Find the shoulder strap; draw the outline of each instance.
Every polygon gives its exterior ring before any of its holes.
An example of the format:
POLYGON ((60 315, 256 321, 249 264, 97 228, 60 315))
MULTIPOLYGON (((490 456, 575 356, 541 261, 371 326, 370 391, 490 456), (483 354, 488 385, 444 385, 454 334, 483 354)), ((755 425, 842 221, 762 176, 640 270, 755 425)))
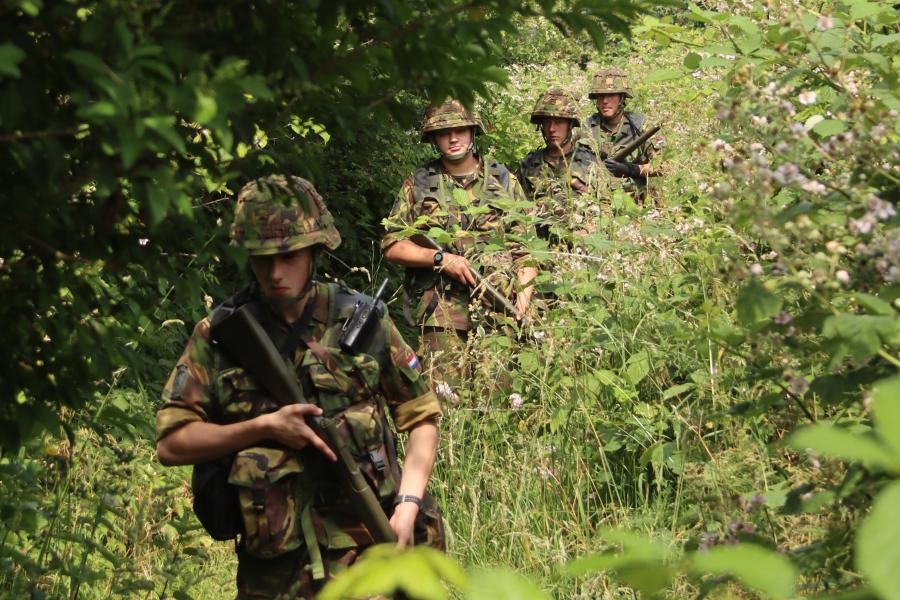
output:
POLYGON ((429 164, 429 165, 418 167, 413 174, 413 184, 416 188, 434 191, 438 190, 440 179, 440 173, 435 169, 433 165, 429 164))
POLYGON ((641 129, 646 119, 645 115, 638 113, 634 113, 626 111, 624 114, 625 117, 632 129, 635 136, 639 136, 641 133, 641 129))
POLYGON ((510 172, 504 165, 492 160, 488 165, 487 170, 490 176, 495 177, 504 189, 508 188, 510 180, 510 172))

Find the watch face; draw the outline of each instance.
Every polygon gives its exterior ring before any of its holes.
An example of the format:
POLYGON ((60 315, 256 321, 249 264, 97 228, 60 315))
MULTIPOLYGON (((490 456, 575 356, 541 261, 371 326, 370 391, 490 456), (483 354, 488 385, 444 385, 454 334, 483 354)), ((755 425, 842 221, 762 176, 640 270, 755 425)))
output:
POLYGON ((442 262, 443 258, 443 252, 439 251, 433 255, 433 260, 435 265, 439 265, 442 262))

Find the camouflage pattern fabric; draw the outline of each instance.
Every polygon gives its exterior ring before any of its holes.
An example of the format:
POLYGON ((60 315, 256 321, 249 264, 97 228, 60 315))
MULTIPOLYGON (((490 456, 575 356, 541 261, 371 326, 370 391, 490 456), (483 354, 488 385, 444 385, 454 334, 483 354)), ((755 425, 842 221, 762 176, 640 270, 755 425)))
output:
POLYGON ((310 182, 299 177, 286 177, 279 174, 252 181, 244 186, 238 194, 234 220, 231 229, 231 244, 244 247, 252 255, 270 255, 284 253, 320 244, 332 250, 336 249, 341 243, 340 235, 334 224, 333 218, 320 196, 310 182))
POLYGON ((467 109, 462 103, 454 99, 449 99, 440 104, 429 106, 426 110, 421 129, 420 142, 427 143, 430 139, 430 134, 436 131, 458 127, 475 127, 474 135, 484 135, 484 128, 482 122, 476 113, 467 109))
POLYGON ((585 229, 596 216, 597 200, 610 186, 610 177, 606 169, 599 163, 591 150, 585 144, 575 144, 570 152, 557 157, 549 156, 545 148, 534 150, 522 160, 517 174, 527 195, 535 202, 535 209, 538 222, 537 230, 540 237, 547 238, 549 230, 558 229, 571 232, 585 229))
MULTIPOLYGON (((525 202, 525 195, 517 179, 503 166, 486 159, 475 172, 465 178, 455 178, 444 170, 439 159, 416 170, 404 183, 389 215, 384 222, 387 231, 381 242, 382 250, 420 231, 427 232, 434 227, 449 233, 453 240, 448 250, 465 257, 484 274, 490 274, 492 285, 510 294, 515 286, 516 272, 528 262, 528 256, 521 242, 509 236, 514 235, 522 239, 534 235, 530 228, 508 216, 507 211, 513 204, 525 202)), ((464 331, 469 330, 473 314, 470 300, 478 295, 449 278, 440 276, 432 269, 416 270, 409 292, 419 300, 415 313, 418 326, 464 331)))
MULTIPOLYGON (((589 145, 601 160, 614 153, 641 135, 646 118, 643 114, 625 111, 621 120, 615 127, 610 128, 599 113, 592 114, 587 121, 586 134, 577 142, 589 145)), ((665 142, 661 135, 644 144, 626 159, 637 164, 649 164, 654 157, 660 154, 665 142)), ((621 183, 627 191, 640 192, 645 185, 645 181, 636 181, 625 178, 621 183)))
MULTIPOLYGON (((245 525, 239 546, 238 597, 255 598, 305 598, 349 556, 350 560, 374 541, 341 492, 331 466, 314 450, 295 451, 274 447, 252 447, 236 454, 229 480, 237 488, 245 525)), ((351 357, 337 348, 342 323, 352 310, 352 305, 336 310, 334 285, 315 283, 308 300, 315 303, 307 333, 332 354, 338 368, 328 371, 312 352, 301 346, 289 358, 301 374, 308 370, 313 402, 320 405, 327 416, 334 418, 350 443, 353 454, 370 462, 363 470, 387 505, 398 485, 384 448, 384 427, 389 427, 370 391, 383 399, 399 431, 406 431, 423 421, 436 419, 442 411, 439 402, 427 385, 414 351, 406 344, 387 314, 362 353, 351 357)), ((234 365, 210 343, 210 319, 199 322, 163 391, 164 404, 157 414, 157 440, 190 422, 207 421, 223 424, 243 421, 280 408, 239 366, 234 365)), ((260 302, 257 318, 278 348, 297 333, 260 302)))
POLYGON ((628 77, 625 71, 615 68, 607 68, 600 71, 593 76, 588 98, 594 99, 603 94, 612 94, 621 93, 627 98, 632 98, 631 88, 628 81, 628 77))
POLYGON ((568 119, 573 122, 573 127, 578 127, 580 124, 580 119, 578 105, 576 99, 570 94, 559 88, 550 88, 539 97, 531 113, 530 122, 539 125, 545 117, 551 117, 568 119))

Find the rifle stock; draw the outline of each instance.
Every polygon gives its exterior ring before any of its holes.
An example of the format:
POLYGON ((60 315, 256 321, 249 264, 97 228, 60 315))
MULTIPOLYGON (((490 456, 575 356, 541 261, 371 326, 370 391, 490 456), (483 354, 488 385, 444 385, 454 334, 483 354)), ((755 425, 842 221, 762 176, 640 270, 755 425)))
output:
MULTIPOLYGON (((479 286, 482 286, 491 297, 493 301, 501 306, 511 315, 516 315, 518 311, 515 306, 506 296, 502 294, 493 286, 489 283, 473 268, 469 265, 468 269, 479 286)), ((443 248, 429 236, 423 233, 418 233, 410 237, 409 240, 422 247, 432 249, 443 252, 443 248)))
MULTIPOLYGON (((216 324, 215 344, 221 347, 282 405, 306 402, 295 376, 255 317, 244 307, 240 307, 216 324)), ((378 500, 358 466, 344 440, 337 431, 337 426, 333 419, 322 417, 314 417, 311 423, 313 429, 328 445, 338 457, 339 478, 357 514, 366 526, 376 543, 396 542, 397 538, 378 500)))

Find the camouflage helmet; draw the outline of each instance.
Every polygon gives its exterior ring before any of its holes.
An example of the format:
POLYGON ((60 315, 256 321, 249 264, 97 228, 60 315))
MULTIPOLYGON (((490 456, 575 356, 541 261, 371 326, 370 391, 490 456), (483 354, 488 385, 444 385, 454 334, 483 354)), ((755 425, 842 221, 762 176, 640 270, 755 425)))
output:
POLYGON ((231 245, 244 247, 251 255, 270 255, 286 253, 320 244, 333 251, 341 244, 341 237, 321 197, 309 181, 295 176, 272 175, 249 182, 238 193, 234 219, 230 230, 231 245))
POLYGON ((628 80, 627 74, 622 70, 615 68, 607 68, 597 73, 593 76, 589 95, 589 99, 594 99, 603 94, 616 94, 621 93, 627 98, 632 98, 631 89, 628 80))
POLYGON ((573 96, 560 88, 550 88, 539 97, 532 111, 531 115, 530 122, 534 124, 541 124, 543 117, 551 117, 568 119, 574 122, 575 127, 580 126, 580 120, 577 102, 573 96))
POLYGON ((460 101, 453 99, 449 99, 438 105, 430 105, 426 111, 421 129, 421 142, 426 143, 430 141, 429 133, 441 130, 458 127, 475 127, 475 135, 485 134, 481 120, 474 111, 469 111, 460 101))

